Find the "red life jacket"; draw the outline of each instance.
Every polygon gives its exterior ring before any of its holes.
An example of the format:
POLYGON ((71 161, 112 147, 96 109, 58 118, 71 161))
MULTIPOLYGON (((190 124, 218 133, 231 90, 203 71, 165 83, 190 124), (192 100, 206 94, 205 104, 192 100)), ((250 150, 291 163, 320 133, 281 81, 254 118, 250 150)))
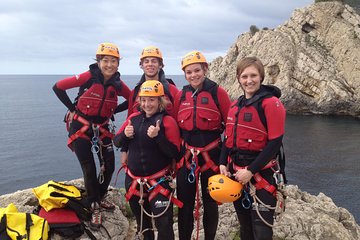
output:
POLYGON ((80 87, 78 95, 79 96, 75 99, 77 111, 78 109, 83 115, 93 117, 97 117, 97 116, 108 119, 112 117, 114 113, 117 106, 118 100, 118 95, 117 93, 121 91, 120 75, 118 74, 115 75, 104 84, 101 79, 103 78, 99 68, 94 64, 90 66, 91 77, 85 84, 80 87))
MULTIPOLYGON (((208 131, 218 130, 222 128, 222 120, 221 113, 216 102, 216 99, 214 99, 211 89, 207 90, 200 90, 200 92, 194 94, 189 86, 185 86, 183 90, 178 113, 177 117, 177 121, 180 128, 187 131, 197 130, 196 129, 208 131)), ((211 87, 217 92, 217 85, 211 87)))
POLYGON ((239 100, 235 101, 230 108, 227 119, 225 134, 226 142, 225 140, 226 147, 231 148, 235 147, 242 150, 254 151, 258 152, 262 150, 267 143, 268 139, 268 135, 266 126, 266 122, 264 123, 263 117, 259 113, 259 107, 262 111, 261 103, 263 102, 260 99, 250 104, 240 107, 244 99, 240 97, 239 100))
POLYGON ((118 97, 116 92, 117 92, 115 87, 111 85, 105 86, 100 83, 95 83, 79 97, 77 103, 77 109, 85 115, 90 116, 98 116, 102 117, 109 118, 113 115, 115 110, 117 106, 117 101, 118 97))

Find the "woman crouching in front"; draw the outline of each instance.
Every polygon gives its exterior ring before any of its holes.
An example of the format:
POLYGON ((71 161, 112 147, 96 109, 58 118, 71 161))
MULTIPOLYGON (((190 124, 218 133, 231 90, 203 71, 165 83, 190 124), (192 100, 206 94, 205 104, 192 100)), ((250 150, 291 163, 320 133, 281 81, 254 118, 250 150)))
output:
POLYGON ((154 231, 152 225, 152 218, 155 218, 155 225, 158 231, 158 235, 157 239, 169 240, 174 239, 173 224, 173 203, 179 204, 173 196, 173 190, 170 185, 172 181, 172 160, 178 158, 180 142, 180 133, 175 119, 168 115, 164 109, 167 105, 164 95, 164 90, 163 86, 159 81, 153 80, 148 80, 141 85, 139 96, 140 106, 140 111, 129 116, 120 129, 114 139, 115 146, 120 147, 128 147, 128 160, 126 169, 125 186, 127 192, 126 197, 130 204, 131 209, 136 218, 138 235, 143 235, 144 239, 154 239, 154 231))

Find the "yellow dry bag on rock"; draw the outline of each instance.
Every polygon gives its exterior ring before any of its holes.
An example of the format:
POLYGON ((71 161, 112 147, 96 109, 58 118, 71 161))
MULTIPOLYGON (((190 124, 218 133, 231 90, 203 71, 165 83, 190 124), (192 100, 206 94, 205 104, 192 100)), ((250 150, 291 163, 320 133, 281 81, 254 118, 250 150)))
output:
POLYGON ((48 224, 46 220, 34 214, 26 213, 19 213, 15 205, 11 203, 5 208, 0 208, 0 220, 1 218, 0 227, 0 239, 3 240, 47 240, 49 228, 48 224))
POLYGON ((70 199, 76 199, 81 200, 82 198, 81 191, 76 187, 72 185, 68 185, 61 182, 57 182, 52 180, 38 187, 32 189, 33 192, 38 199, 41 206, 47 211, 49 211, 55 208, 61 208, 65 207, 70 199))
POLYGON ((74 210, 80 219, 87 220, 91 219, 91 212, 88 205, 86 201, 82 195, 82 191, 75 186, 66 184, 65 183, 53 181, 52 180, 38 187, 32 189, 39 202, 40 205, 48 212, 53 209, 60 208, 69 208, 74 210))

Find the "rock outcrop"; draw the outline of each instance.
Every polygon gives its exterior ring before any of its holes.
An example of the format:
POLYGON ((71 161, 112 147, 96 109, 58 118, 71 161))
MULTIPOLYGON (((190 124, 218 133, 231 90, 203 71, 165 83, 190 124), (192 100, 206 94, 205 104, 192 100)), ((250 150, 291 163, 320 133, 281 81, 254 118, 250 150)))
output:
POLYGON ((236 62, 246 56, 256 56, 264 62, 266 75, 264 84, 273 84, 279 87, 283 94, 281 98, 289 113, 304 113, 349 115, 360 117, 360 92, 356 90, 360 88, 360 16, 349 6, 335 1, 316 3, 301 9, 296 9, 288 21, 274 29, 268 30, 260 30, 254 34, 249 32, 241 34, 224 57, 218 57, 211 63, 209 77, 217 81, 229 92, 230 96, 234 99, 243 94, 235 78, 236 62))
MULTIPOLYGON (((330 240, 334 239, 349 240, 355 240, 360 239, 360 227, 356 222, 354 218, 346 209, 336 206, 330 198, 321 193, 316 196, 311 195, 298 189, 298 187, 290 184, 286 189, 287 198, 286 201, 286 211, 282 214, 280 219, 275 223, 273 239, 304 240, 330 240)), ((103 224, 111 236, 112 240, 134 239, 134 228, 128 226, 135 221, 125 217, 126 213, 123 207, 125 206, 123 193, 117 189, 111 188, 107 197, 109 201, 114 203, 118 206, 113 213, 107 212, 103 212, 103 224)), ((232 240, 240 228, 232 204, 224 204, 219 207, 219 223, 216 240, 232 240)), ((10 203, 14 203, 21 212, 31 212, 38 203, 36 198, 30 188, 10 194, 0 196, 0 207, 5 207, 10 203)), ((99 239, 109 239, 105 231, 102 228, 101 231, 94 231, 93 234, 99 239)), ((76 180, 69 182, 82 188, 82 180, 76 180)), ((204 239, 202 227, 200 225, 200 239, 204 239)), ((79 240, 89 239, 85 233, 79 240)), ((57 240, 64 239, 59 236, 55 236, 51 239, 57 240)), ((177 225, 175 222, 174 227, 175 234, 177 235, 177 225)))

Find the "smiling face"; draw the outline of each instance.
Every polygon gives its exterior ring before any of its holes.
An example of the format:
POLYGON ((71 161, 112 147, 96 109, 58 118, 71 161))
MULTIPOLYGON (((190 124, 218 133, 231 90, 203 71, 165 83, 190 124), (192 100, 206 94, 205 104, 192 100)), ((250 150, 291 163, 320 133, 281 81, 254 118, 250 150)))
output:
POLYGON ((237 77, 241 87, 244 90, 245 96, 248 100, 250 98, 260 89, 261 81, 262 80, 260 74, 258 70, 254 65, 250 65, 243 70, 238 77, 237 77))
POLYGON ((189 65, 184 68, 185 78, 194 89, 201 89, 204 81, 205 80, 205 76, 207 69, 203 64, 199 63, 195 63, 189 65))
POLYGON ((140 97, 140 105, 141 109, 145 112, 146 116, 146 117, 150 117, 160 110, 160 98, 158 97, 149 97, 144 96, 140 97))
POLYGON ((98 65, 104 77, 105 81, 109 79, 118 71, 119 63, 119 59, 115 57, 106 55, 99 60, 98 61, 98 65))
POLYGON ((146 79, 151 79, 158 80, 158 74, 162 66, 160 62, 160 59, 156 57, 145 57, 141 62, 141 68, 143 69, 146 79))

